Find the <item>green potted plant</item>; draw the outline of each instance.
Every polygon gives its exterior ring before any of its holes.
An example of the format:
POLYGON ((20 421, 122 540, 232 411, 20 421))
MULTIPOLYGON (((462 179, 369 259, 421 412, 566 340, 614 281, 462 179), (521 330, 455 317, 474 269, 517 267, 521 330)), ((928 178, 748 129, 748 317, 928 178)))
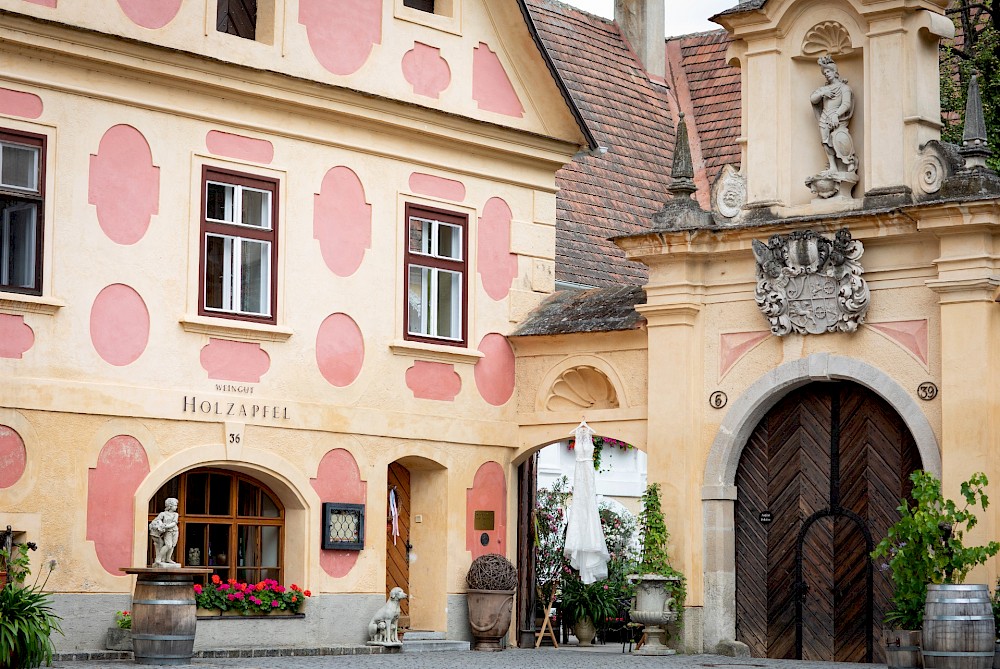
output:
POLYGON ((10 554, 0 550, 0 561, 7 563, 9 583, 0 590, 0 669, 28 669, 51 663, 54 648, 50 636, 56 632, 61 633, 58 616, 52 612, 51 597, 43 591, 48 578, 55 566, 55 560, 49 562, 45 581, 39 586, 37 576, 32 586, 23 585, 29 573, 28 549, 36 550, 34 543, 16 545, 10 554))
MULTIPOLYGON (((963 581, 970 570, 1000 552, 1000 543, 993 541, 984 546, 964 546, 964 534, 978 523, 973 511, 977 506, 985 510, 990 503, 984 491, 989 481, 981 471, 960 485, 963 507, 943 495, 940 481, 931 473, 918 470, 911 474, 913 506, 904 500, 899 508, 900 517, 873 552, 873 557, 887 559, 896 589, 886 623, 898 628, 909 626, 921 630, 920 644, 922 665, 928 669, 950 666, 951 658, 966 655, 970 658, 992 656, 995 639, 988 587, 984 585, 964 585, 963 581)), ((983 669, 991 665, 992 661, 982 663, 983 669)))
POLYGON ((105 646, 108 650, 121 651, 132 651, 131 633, 132 625, 132 617, 130 611, 116 611, 115 618, 115 626, 108 629, 105 646))
POLYGON ((516 567, 505 557, 498 554, 486 554, 475 559, 470 566, 467 576, 467 604, 469 621, 475 641, 472 650, 493 651, 501 651, 500 639, 506 635, 510 627, 513 601, 517 580, 516 567))
POLYGON ((673 650, 665 646, 664 641, 667 631, 663 626, 679 620, 679 613, 683 608, 686 592, 684 576, 670 565, 667 548, 669 536, 660 502, 660 487, 658 483, 650 483, 642 496, 642 510, 639 517, 641 540, 641 549, 638 573, 633 578, 636 583, 636 599, 630 614, 632 621, 645 624, 646 642, 637 653, 647 655, 659 655, 674 654, 673 650))
POLYGON ((606 580, 599 581, 589 584, 583 584, 578 572, 566 566, 561 589, 561 611, 574 624, 574 633, 581 646, 590 646, 597 630, 597 626, 604 624, 607 619, 614 617, 618 610, 619 590, 606 580))

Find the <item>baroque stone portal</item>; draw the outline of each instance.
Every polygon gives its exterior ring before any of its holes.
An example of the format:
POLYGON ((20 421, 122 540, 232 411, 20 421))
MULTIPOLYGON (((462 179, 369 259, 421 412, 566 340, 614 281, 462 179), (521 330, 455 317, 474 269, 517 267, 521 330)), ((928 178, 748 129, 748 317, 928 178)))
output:
POLYGON ((822 143, 828 159, 828 168, 806 179, 805 183, 818 197, 827 198, 836 196, 849 197, 858 180, 858 159, 848 124, 853 115, 855 104, 854 94, 846 80, 840 77, 837 66, 828 54, 817 61, 828 84, 813 91, 810 97, 819 128, 822 143))
POLYGON ((862 243, 852 238, 848 228, 842 228, 831 240, 811 230, 793 232, 787 235, 773 235, 766 244, 753 240, 753 250, 757 263, 757 280, 755 300, 769 322, 772 334, 781 336, 794 332, 802 334, 818 334, 826 332, 854 332, 864 321, 870 299, 869 287, 862 277, 863 269, 859 261, 864 251, 862 243))

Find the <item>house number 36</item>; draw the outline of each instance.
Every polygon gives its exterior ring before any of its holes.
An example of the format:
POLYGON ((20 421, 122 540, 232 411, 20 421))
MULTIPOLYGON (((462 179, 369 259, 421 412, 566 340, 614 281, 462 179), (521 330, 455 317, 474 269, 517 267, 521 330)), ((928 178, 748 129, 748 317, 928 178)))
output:
POLYGON ((234 444, 239 444, 241 440, 240 434, 236 433, 228 433, 228 439, 229 443, 234 444))

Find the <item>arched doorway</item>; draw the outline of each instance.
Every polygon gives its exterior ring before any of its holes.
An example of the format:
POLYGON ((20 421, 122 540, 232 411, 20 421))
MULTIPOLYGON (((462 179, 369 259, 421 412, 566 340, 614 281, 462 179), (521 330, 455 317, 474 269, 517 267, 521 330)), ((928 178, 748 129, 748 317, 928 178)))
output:
POLYGON ((873 569, 867 553, 898 517, 898 501, 910 493, 909 473, 922 466, 917 446, 904 421, 887 402, 866 387, 847 381, 814 382, 791 391, 760 420, 743 449, 736 474, 736 638, 749 646, 754 656, 822 661, 884 662, 883 651, 875 641, 893 590, 888 575, 873 569))

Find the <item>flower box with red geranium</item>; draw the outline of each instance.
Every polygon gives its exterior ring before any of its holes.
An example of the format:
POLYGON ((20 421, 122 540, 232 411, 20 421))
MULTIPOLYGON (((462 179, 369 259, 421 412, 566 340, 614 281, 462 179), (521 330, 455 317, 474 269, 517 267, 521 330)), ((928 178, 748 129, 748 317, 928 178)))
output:
POLYGON ((307 598, 311 596, 311 592, 293 584, 287 587, 272 579, 266 579, 257 583, 249 583, 239 582, 234 579, 223 581, 216 574, 206 586, 194 585, 196 605, 199 609, 218 610, 229 615, 259 616, 264 615, 294 615, 299 613, 307 598))

